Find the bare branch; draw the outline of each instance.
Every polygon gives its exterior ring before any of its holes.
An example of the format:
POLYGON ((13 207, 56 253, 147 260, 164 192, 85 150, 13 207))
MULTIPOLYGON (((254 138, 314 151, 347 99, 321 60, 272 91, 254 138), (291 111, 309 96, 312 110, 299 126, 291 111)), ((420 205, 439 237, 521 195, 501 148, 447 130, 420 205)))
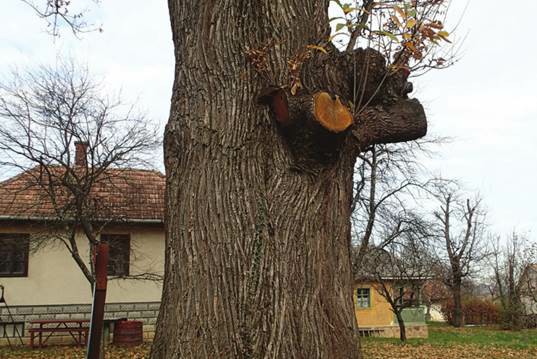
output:
POLYGON ((0 84, 0 118, 3 124, 0 130, 0 166, 4 169, 13 169, 21 173, 15 185, 0 188, 1 196, 9 199, 12 204, 21 203, 18 199, 29 193, 35 194, 36 201, 14 208, 22 218, 41 218, 51 230, 47 235, 42 234, 39 242, 45 242, 44 238, 62 241, 88 281, 93 284, 93 268, 81 256, 78 249, 76 235, 80 230, 91 248, 99 242, 99 234, 109 223, 121 223, 125 218, 120 209, 128 207, 136 200, 135 196, 123 196, 111 202, 105 197, 112 193, 137 193, 139 184, 127 175, 125 169, 151 168, 151 157, 161 143, 157 128, 135 110, 134 106, 125 106, 118 97, 102 96, 100 85, 92 80, 87 69, 70 62, 52 67, 42 66, 35 70, 13 73, 11 81, 0 84), (57 228, 63 228, 67 235, 59 236, 57 228), (79 146, 77 155, 73 155, 75 145, 79 146))
MULTIPOLYGON (((46 22, 48 31, 52 36, 56 37, 60 36, 62 27, 68 27, 74 35, 77 36, 82 33, 97 31, 102 32, 102 27, 89 23, 86 20, 90 4, 99 4, 100 0, 85 0, 86 8, 79 6, 75 9, 71 1, 65 0, 19 0, 30 7, 37 16, 46 22)), ((80 1, 75 4, 79 5, 80 1)))

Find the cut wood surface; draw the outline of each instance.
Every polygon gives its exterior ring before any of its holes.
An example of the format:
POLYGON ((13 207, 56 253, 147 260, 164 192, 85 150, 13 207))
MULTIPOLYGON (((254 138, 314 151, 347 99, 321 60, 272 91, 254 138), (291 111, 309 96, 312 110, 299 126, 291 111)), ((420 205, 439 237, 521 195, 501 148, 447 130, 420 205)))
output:
POLYGON ((331 95, 326 92, 318 92, 313 97, 314 114, 315 118, 323 127, 332 132, 338 133, 347 129, 353 123, 353 116, 349 109, 341 103, 341 101, 337 95, 333 99, 331 95))

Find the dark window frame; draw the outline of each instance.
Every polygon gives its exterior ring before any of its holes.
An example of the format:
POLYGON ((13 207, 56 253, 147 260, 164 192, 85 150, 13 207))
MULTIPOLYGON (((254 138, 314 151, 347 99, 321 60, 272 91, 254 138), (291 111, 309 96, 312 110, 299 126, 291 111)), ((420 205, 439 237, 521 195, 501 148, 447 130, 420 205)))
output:
POLYGON ((371 288, 357 288, 356 291, 356 304, 359 310, 360 309, 367 309, 372 307, 372 299, 371 297, 372 293, 371 288), (367 306, 363 306, 364 300, 367 299, 367 306), (363 295, 367 292, 367 296, 363 295), (363 294, 360 293, 362 292, 363 294))
POLYGON ((30 235, 27 233, 0 233, 0 254, 3 254, 2 247, 2 240, 8 239, 14 239, 18 241, 23 241, 20 245, 23 251, 23 268, 22 272, 0 272, 0 278, 24 277, 28 277, 29 261, 30 253, 30 235))
POLYGON ((130 270, 131 258, 130 254, 131 250, 131 235, 123 233, 102 233, 101 236, 101 241, 110 245, 109 256, 109 262, 107 270, 108 272, 108 277, 125 277, 130 275, 130 270), (115 242, 123 242, 124 248, 120 248, 121 252, 121 258, 114 258, 115 255, 120 255, 115 252, 118 248, 113 246, 115 245, 110 243, 110 241, 115 242), (115 265, 119 261, 124 263, 120 265, 124 267, 120 269, 118 271, 119 266, 115 265), (111 270, 112 267, 115 270, 111 270), (122 257, 125 256, 126 258, 122 257))

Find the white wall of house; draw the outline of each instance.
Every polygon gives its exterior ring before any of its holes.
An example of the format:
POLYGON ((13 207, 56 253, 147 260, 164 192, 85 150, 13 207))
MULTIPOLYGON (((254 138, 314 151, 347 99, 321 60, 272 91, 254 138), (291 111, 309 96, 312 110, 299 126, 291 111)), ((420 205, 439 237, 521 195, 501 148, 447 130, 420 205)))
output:
POLYGON ((430 308, 430 313, 429 311, 431 321, 440 322, 444 322, 446 321, 442 312, 440 304, 432 304, 430 308))
POLYGON ((525 311, 526 314, 537 314, 537 303, 533 297, 534 296, 524 296, 521 298, 525 311))
MULTIPOLYGON (((61 243, 57 242, 30 253, 28 265, 28 277, 0 277, 0 284, 5 287, 5 298, 10 306, 31 305, 82 304, 91 304, 91 292, 89 284, 66 248, 61 243)), ((163 274, 164 251, 165 245, 163 228, 137 225, 135 226, 125 226, 107 229, 106 233, 122 234, 130 234, 131 245, 129 273, 134 275, 145 272, 163 274)), ((108 281, 107 302, 112 303, 145 302, 157 302, 161 300, 162 282, 127 279, 115 279, 108 281)), ((29 226, 19 225, 12 225, 8 226, 0 224, 0 233, 35 233, 36 229, 28 230, 29 226)), ((84 259, 89 259, 89 248, 87 240, 81 234, 76 238, 80 251, 84 259)))
POLYGON ((526 314, 533 315, 537 314, 537 302, 536 298, 537 292, 537 270, 534 264, 527 266, 521 279, 522 285, 520 289, 522 294, 522 298, 521 298, 526 314))

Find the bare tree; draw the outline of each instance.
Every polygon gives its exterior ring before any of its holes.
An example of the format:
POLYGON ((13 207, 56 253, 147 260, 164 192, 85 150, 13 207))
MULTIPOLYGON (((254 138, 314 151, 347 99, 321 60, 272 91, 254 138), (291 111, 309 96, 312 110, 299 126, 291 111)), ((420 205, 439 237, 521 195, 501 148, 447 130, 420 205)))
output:
POLYGON ((355 277, 359 277, 364 264, 363 257, 369 257, 371 248, 386 249, 390 254, 379 268, 376 261, 365 260, 365 265, 377 271, 370 274, 378 284, 378 292, 385 297, 398 321, 400 328, 400 337, 402 341, 406 340, 406 331, 402 311, 413 303, 402 298, 411 297, 414 290, 423 283, 423 278, 431 276, 431 261, 421 261, 430 257, 425 243, 430 239, 429 224, 423 215, 419 214, 420 198, 425 195, 434 181, 422 179, 426 173, 416 158, 433 155, 433 147, 447 140, 442 138, 433 138, 400 144, 375 146, 358 156, 361 160, 355 174, 355 192, 353 202, 353 232, 354 246, 352 254, 352 260, 355 277), (392 291, 394 285, 398 288, 397 292, 392 291))
POLYGON ((442 269, 441 276, 445 284, 450 290, 454 305, 454 325, 458 327, 463 326, 462 295, 463 281, 477 271, 478 266, 488 255, 484 234, 486 226, 484 221, 485 213, 481 200, 478 196, 473 199, 461 197, 460 188, 454 183, 438 182, 433 191, 433 195, 440 204, 439 208, 434 211, 435 227, 435 235, 438 241, 438 255, 443 266, 438 267, 442 269))
MULTIPOLYGON (((20 198, 31 192, 37 200, 25 208, 14 207, 21 215, 46 222, 45 231, 34 237, 33 243, 36 248, 56 240, 65 246, 89 283, 93 284, 94 280, 92 255, 88 260, 82 257, 75 237, 80 229, 91 248, 100 241, 100 232, 110 223, 121 223, 123 219, 121 208, 127 208, 136 198, 136 183, 131 182, 124 168, 150 167, 152 153, 160 144, 156 128, 130 106, 123 105, 119 98, 106 97, 101 94, 102 87, 91 78, 87 69, 70 62, 51 67, 43 66, 37 69, 24 72, 14 72, 11 81, 0 84, 0 116, 2 123, 0 130, 0 165, 4 170, 20 174, 15 182, 2 185, 2 194, 16 204, 20 198), (111 193, 127 193, 114 201, 109 201, 107 196, 111 193), (73 153, 74 145, 78 150, 73 153)), ((150 272, 141 277, 155 278, 150 272)))
POLYGON ((406 327, 403 315, 403 311, 407 308, 419 306, 421 301, 421 289, 425 281, 431 278, 432 257, 428 246, 429 239, 423 222, 417 217, 412 222, 408 222, 410 229, 400 232, 383 247, 369 247, 363 258, 357 277, 365 276, 374 281, 377 292, 385 298, 397 319, 400 331, 400 341, 406 341, 406 327))
POLYGON ((532 304, 537 302, 536 290, 537 288, 537 273, 534 266, 536 259, 536 248, 525 238, 514 230, 503 244, 499 236, 493 239, 493 254, 491 262, 491 266, 493 269, 493 281, 494 285, 491 289, 492 295, 501 302, 502 310, 502 323, 506 328, 515 330, 520 329, 523 325, 523 318, 524 314, 532 314, 532 304))
POLYGON ((426 172, 417 159, 434 154, 434 147, 448 140, 444 138, 436 138, 432 137, 406 143, 389 145, 376 145, 359 155, 360 161, 356 168, 354 183, 354 196, 352 204, 353 238, 353 245, 359 247, 358 252, 352 258, 357 264, 375 237, 380 241, 376 246, 382 247, 388 244, 395 238, 411 228, 408 224, 414 223, 417 215, 416 209, 420 207, 419 200, 422 194, 427 194, 428 188, 435 182, 425 178, 426 172), (375 236, 375 232, 381 230, 383 236, 375 236))
POLYGON ((432 154, 431 147, 443 141, 434 138, 399 144, 374 146, 359 156, 362 161, 357 167, 355 178, 355 193, 353 203, 353 226, 354 244, 352 260, 355 278, 368 277, 376 283, 376 290, 386 299, 398 321, 401 341, 406 341, 406 327, 402 313, 405 309, 418 303, 418 298, 414 298, 425 278, 429 277, 431 262, 424 260, 430 258, 426 244, 430 236, 429 225, 425 219, 417 210, 419 204, 417 200, 421 193, 425 193, 431 181, 421 179, 424 171, 417 160, 418 156, 432 154))

